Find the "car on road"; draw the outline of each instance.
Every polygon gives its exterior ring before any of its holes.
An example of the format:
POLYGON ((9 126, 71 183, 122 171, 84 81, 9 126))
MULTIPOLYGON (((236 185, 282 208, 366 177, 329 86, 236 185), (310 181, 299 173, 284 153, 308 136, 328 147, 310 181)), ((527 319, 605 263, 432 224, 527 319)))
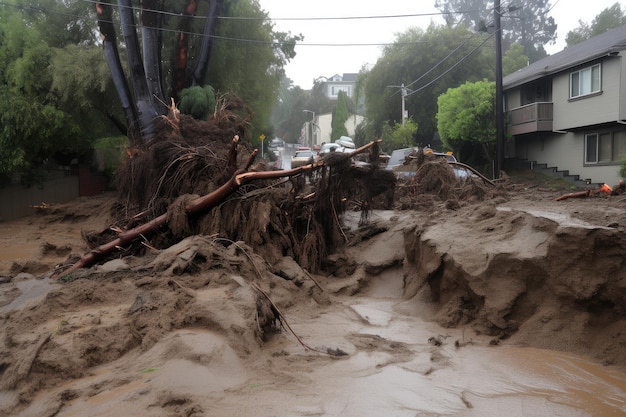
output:
POLYGON ((347 136, 341 136, 340 138, 335 141, 335 143, 345 148, 348 148, 355 149, 355 145, 353 139, 347 136))
POLYGON ((281 150, 285 148, 285 143, 282 139, 278 138, 273 138, 268 145, 268 149, 271 151, 277 151, 281 150))
POLYGON ((330 153, 335 152, 341 147, 339 144, 335 143, 326 143, 321 146, 321 147, 318 153, 318 158, 322 158, 326 155, 330 153))
POLYGON ((291 160, 291 168, 295 168, 306 165, 314 163, 315 155, 313 151, 309 150, 297 150, 291 160))

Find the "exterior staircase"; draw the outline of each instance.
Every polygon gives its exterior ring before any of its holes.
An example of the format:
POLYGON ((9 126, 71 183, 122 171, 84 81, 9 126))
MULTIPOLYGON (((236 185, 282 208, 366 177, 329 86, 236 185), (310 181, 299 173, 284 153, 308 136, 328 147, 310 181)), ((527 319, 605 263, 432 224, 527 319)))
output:
POLYGON ((534 161, 516 158, 510 158, 505 160, 505 170, 522 170, 526 169, 541 173, 547 176, 555 178, 560 178, 565 180, 580 188, 596 188, 601 186, 603 184, 594 183, 589 179, 581 179, 579 175, 572 174, 567 170, 560 170, 556 167, 551 167, 544 163, 539 164, 534 161))

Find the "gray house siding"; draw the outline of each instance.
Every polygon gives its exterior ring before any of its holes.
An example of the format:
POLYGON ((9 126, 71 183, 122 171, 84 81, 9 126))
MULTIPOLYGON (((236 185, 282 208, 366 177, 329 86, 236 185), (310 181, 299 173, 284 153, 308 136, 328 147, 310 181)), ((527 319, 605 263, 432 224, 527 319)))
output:
POLYGON ((602 165, 584 166, 584 133, 570 133, 563 134, 553 133, 534 135, 515 140, 515 156, 539 164, 543 164, 563 170, 567 169, 569 173, 579 175, 582 180, 588 179, 594 183, 607 183, 612 186, 619 182, 619 166, 613 165, 602 165))
MULTIPOLYGON (((553 78, 553 101, 554 105, 553 112, 554 116, 553 127, 554 131, 561 131, 575 129, 579 127, 615 122, 620 118, 619 110, 620 106, 621 67, 622 56, 603 60, 599 62, 601 66, 601 94, 570 100, 570 75, 572 71, 566 71, 553 78)), ((582 69, 592 64, 573 69, 582 69)))
POLYGON ((616 184, 620 179, 619 172, 622 160, 626 158, 626 43, 626 24, 536 62, 504 78, 503 83, 511 137, 505 156, 519 158, 553 167, 596 183, 616 184), (589 68, 600 63, 600 90, 589 89, 594 74, 589 72, 579 74, 581 83, 580 97, 570 98, 572 72, 589 68))

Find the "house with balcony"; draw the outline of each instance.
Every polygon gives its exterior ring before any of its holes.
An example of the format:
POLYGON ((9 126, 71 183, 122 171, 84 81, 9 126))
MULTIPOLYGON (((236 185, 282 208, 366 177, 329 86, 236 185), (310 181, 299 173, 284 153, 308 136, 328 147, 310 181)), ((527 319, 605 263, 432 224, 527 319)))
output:
POLYGON ((577 182, 618 184, 620 164, 626 157, 626 25, 609 31, 536 62, 503 78, 503 87, 509 139, 505 148, 505 157, 524 160, 531 166, 543 166, 562 173, 577 182))

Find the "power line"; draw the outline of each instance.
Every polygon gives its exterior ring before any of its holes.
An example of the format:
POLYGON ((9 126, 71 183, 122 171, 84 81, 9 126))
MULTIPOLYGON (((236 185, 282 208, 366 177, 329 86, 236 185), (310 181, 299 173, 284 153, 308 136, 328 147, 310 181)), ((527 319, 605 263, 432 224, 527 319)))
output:
POLYGON ((491 36, 486 37, 484 41, 482 42, 448 69, 432 80, 418 89, 414 90, 406 95, 407 97, 416 93, 428 87, 443 77, 459 65, 470 57, 475 52, 487 42, 493 35, 489 35, 491 36))
MULTIPOLYGON (((272 18, 268 16, 262 17, 225 16, 218 16, 218 19, 227 20, 248 20, 246 21, 257 20, 286 21, 314 21, 351 20, 364 20, 379 19, 400 18, 423 17, 428 17, 445 15, 474 13, 478 10, 472 10, 468 11, 440 12, 405 14, 358 16, 344 16, 340 17, 334 16, 312 17, 288 17, 272 18)), ((150 10, 154 13, 178 17, 184 16, 180 13, 163 11, 164 10, 150 10)), ((90 3, 99 3, 117 7, 116 3, 93 0, 81 0, 90 3)), ((141 11, 142 7, 130 6, 135 11, 141 11)), ((206 18, 203 16, 194 16, 196 18, 206 18)))
MULTIPOLYGON (((474 48, 453 65, 434 79, 417 89, 412 91, 405 96, 407 97, 416 93, 428 87, 440 79, 466 60, 472 55, 488 41, 492 37, 497 33, 494 32, 484 39, 479 45, 474 48)), ((417 79, 410 84, 411 85, 423 78, 423 76, 417 79)), ((435 67, 448 58, 448 56, 441 61, 435 65, 435 67)), ((426 72, 429 73, 434 69, 432 68, 426 72)), ((461 46, 468 42, 474 35, 463 44, 461 46)), ((500 27, 500 32, 502 32, 504 28, 500 27)), ((456 48, 453 52, 459 49, 460 48, 456 48)))
POLYGON ((411 87, 411 86, 419 81, 427 75, 433 71, 442 64, 450 57, 455 53, 461 48, 466 45, 476 36, 477 32, 474 32, 468 39, 453 50, 445 57, 418 78, 407 85, 405 86, 407 87, 411 87))
MULTIPOLYGON (((192 36, 209 37, 219 40, 265 45, 274 47, 288 44, 292 42, 280 42, 265 40, 260 40, 236 38, 201 33, 161 27, 157 27, 143 26, 139 24, 135 24, 131 26, 137 28, 143 27, 158 30, 165 32, 181 33, 192 36)), ((465 11, 463 12, 433 13, 413 14, 386 15, 364 16, 333 17, 301 18, 287 18, 269 19, 272 20, 307 20, 311 21, 326 20, 340 20, 373 19, 400 18, 439 15, 455 13, 469 13, 465 11)), ((380 46, 403 45, 415 45, 423 42, 413 42, 399 43, 395 42, 377 43, 313 43, 299 42, 295 45, 299 47, 365 47, 380 46)), ((12 7, 22 10, 26 10, 48 14, 55 14, 77 18, 83 18, 83 16, 52 11, 42 8, 31 6, 24 6, 16 5, 0 1, 0 5, 12 7)), ((227 20, 267 20, 267 17, 247 17, 223 16, 217 18, 227 20)), ((178 13, 162 11, 153 11, 153 12, 175 17, 189 17, 178 13)), ((87 3, 99 3, 117 7, 117 4, 106 2, 99 2, 96 0, 81 0, 87 3)), ((188 15, 192 17, 205 20, 207 16, 202 16, 188 15)), ((117 21, 99 20, 106 23, 118 24, 117 21)), ((131 7, 135 12, 142 9, 138 7, 131 7)))

